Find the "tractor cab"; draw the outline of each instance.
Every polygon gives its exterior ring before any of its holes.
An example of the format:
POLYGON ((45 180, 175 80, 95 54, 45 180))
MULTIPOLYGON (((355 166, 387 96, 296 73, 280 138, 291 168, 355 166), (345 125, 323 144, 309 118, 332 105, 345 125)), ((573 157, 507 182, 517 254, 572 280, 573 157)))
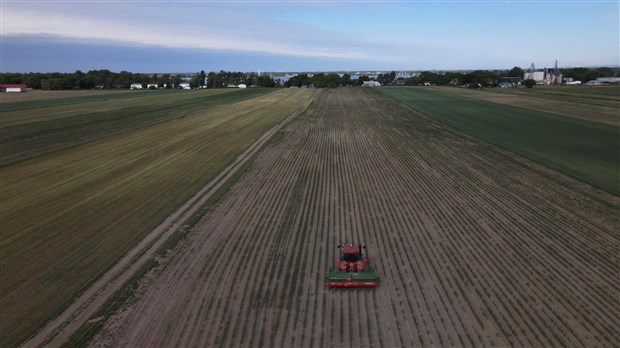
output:
POLYGON ((362 253, 361 249, 362 249, 361 245, 358 246, 354 245, 346 245, 343 247, 342 254, 342 260, 346 262, 357 262, 361 260, 362 258, 362 253))

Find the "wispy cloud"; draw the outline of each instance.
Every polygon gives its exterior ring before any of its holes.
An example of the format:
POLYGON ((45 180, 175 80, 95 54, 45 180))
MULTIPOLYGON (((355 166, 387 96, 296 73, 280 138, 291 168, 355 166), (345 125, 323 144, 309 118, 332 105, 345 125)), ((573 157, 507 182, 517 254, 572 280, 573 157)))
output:
POLYGON ((305 57, 360 59, 368 58, 356 39, 303 24, 294 23, 271 17, 258 16, 241 8, 233 9, 201 3, 191 4, 182 8, 166 3, 146 4, 142 3, 118 4, 101 3, 57 4, 52 3, 20 4, 11 3, 3 5, 2 35, 43 34, 86 40, 102 40, 128 45, 149 45, 176 48, 197 48, 223 50, 248 51, 305 57))
MULTIPOLYGON (((515 65, 527 66, 531 61, 552 62, 557 59, 566 64, 618 64, 618 1, 601 3, 564 2, 446 1, 241 1, 165 0, 157 1, 135 0, 75 0, 1 0, 1 35, 6 38, 36 37, 51 45, 55 42, 71 43, 71 47, 91 45, 89 50, 109 51, 107 47, 139 48, 140 52, 168 50, 177 54, 188 49, 198 55, 213 54, 228 57, 236 54, 263 60, 242 65, 261 66, 276 62, 328 70, 332 67, 362 66, 386 69, 424 69, 509 68, 515 65)), ((10 61, 5 59, 5 66, 10 66, 10 61)))

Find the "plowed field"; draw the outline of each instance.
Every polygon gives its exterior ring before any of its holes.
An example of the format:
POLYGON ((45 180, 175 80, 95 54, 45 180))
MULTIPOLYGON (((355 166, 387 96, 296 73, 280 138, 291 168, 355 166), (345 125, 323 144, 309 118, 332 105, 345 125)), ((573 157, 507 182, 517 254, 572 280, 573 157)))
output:
POLYGON ((365 89, 322 90, 308 111, 284 128, 256 159, 253 166, 143 283, 138 300, 110 319, 93 343, 97 346, 269 347, 400 346, 618 346, 620 309, 618 284, 620 240, 619 198, 508 152, 452 130, 393 101, 365 89), (364 242, 381 278, 376 289, 328 289, 325 284, 326 269, 334 262, 339 241, 364 242))

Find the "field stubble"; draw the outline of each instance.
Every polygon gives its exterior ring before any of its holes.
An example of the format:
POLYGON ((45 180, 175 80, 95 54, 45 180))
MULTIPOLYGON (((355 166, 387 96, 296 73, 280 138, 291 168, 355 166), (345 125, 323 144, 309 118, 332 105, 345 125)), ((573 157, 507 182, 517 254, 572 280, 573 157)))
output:
POLYGON ((619 290, 617 252, 620 246, 619 198, 483 142, 451 130, 388 99, 361 89, 323 90, 307 112, 289 125, 257 159, 254 166, 230 191, 223 201, 182 241, 161 270, 147 278, 140 299, 109 321, 94 346, 399 346, 616 346, 620 309, 616 300, 619 290), (325 276, 336 255, 336 245, 341 241, 364 242, 381 278, 377 289, 331 290, 325 286, 325 276))

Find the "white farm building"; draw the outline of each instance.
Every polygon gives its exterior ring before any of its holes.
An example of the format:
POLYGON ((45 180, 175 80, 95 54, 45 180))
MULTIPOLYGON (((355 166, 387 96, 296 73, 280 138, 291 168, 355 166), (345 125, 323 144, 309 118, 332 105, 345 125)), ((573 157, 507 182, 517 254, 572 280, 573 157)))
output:
POLYGON ((362 85, 362 86, 367 87, 377 87, 381 86, 381 83, 377 81, 364 81, 362 85))
POLYGON ((27 85, 25 84, 0 84, 0 90, 4 92, 11 93, 15 93, 26 92, 27 90, 27 85))

